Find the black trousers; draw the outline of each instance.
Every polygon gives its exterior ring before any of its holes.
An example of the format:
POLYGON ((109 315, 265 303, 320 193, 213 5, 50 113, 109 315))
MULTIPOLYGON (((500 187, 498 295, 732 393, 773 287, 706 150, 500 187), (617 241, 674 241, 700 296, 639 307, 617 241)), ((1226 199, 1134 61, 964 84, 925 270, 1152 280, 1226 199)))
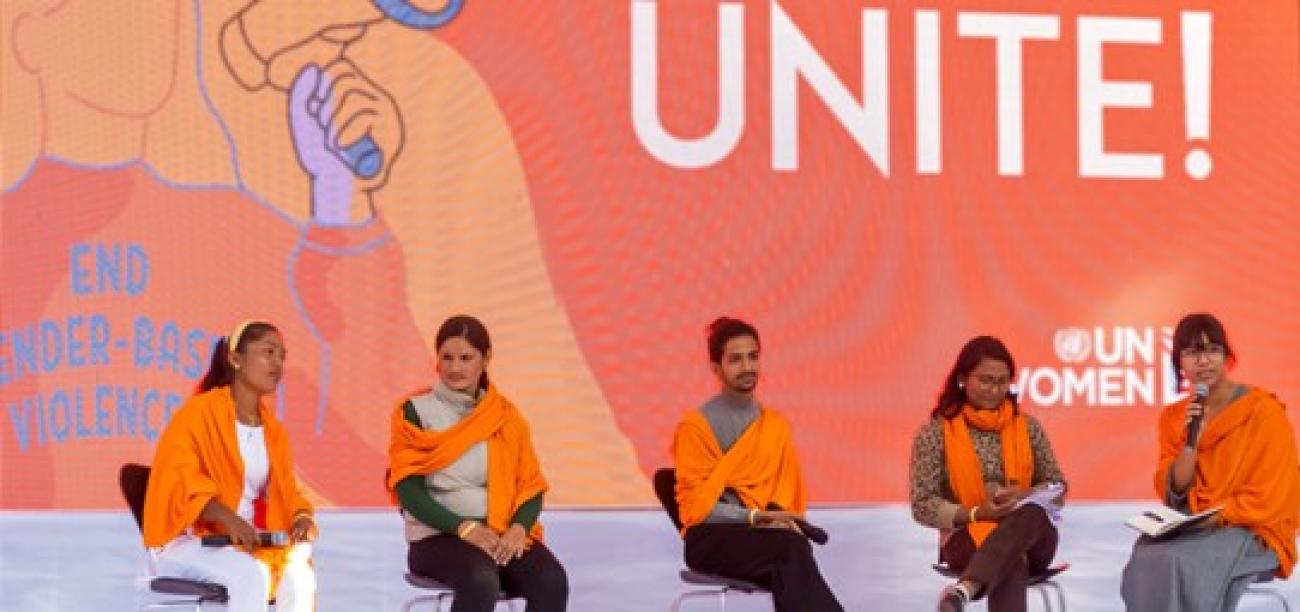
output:
POLYGON ((1027 584, 1030 577, 1044 572, 1052 561, 1058 544, 1058 533, 1043 509, 1028 503, 1006 516, 977 550, 968 531, 964 529, 952 535, 941 550, 941 558, 953 569, 962 573, 963 577, 979 583, 984 590, 975 597, 987 595, 989 612, 1025 612, 1027 584))
POLYGON ((781 612, 842 612, 843 608, 820 573, 808 539, 794 532, 782 529, 757 529, 745 524, 701 524, 686 530, 684 548, 686 565, 693 570, 744 580, 758 584, 771 591, 776 611, 781 612))
POLYGON ((501 567, 480 549, 452 535, 440 534, 411 543, 408 552, 408 565, 411 572, 434 579, 451 587, 455 593, 451 612, 491 612, 495 607, 498 595, 503 591, 510 595, 524 598, 527 602, 526 612, 562 612, 566 610, 569 590, 567 576, 559 561, 544 544, 537 542, 521 557, 501 567))

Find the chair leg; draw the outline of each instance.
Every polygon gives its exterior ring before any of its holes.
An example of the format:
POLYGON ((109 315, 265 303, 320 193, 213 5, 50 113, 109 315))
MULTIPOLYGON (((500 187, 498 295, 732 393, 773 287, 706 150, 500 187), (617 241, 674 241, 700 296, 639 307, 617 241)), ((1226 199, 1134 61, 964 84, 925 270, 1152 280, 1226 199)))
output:
POLYGON ((175 609, 179 608, 186 609, 191 609, 197 612, 202 612, 202 602, 191 600, 183 601, 168 601, 147 603, 138 609, 149 610, 154 610, 175 609))
POLYGON ((1038 594, 1042 602, 1044 612, 1054 612, 1052 602, 1049 598, 1047 583, 1036 585, 1035 590, 1038 594))
POLYGON ((1268 596, 1271 598, 1275 598, 1281 605, 1284 612, 1291 612, 1290 605, 1286 598, 1280 592, 1271 589, 1265 590, 1262 589, 1254 592, 1268 596))
POLYGON ((445 598, 451 595, 451 593, 438 593, 436 594, 422 595, 414 597, 406 601, 401 608, 402 612, 413 612, 418 604, 433 603, 435 612, 441 612, 445 598))
POLYGON ((1063 588, 1055 582, 1050 582, 1049 584, 1052 591, 1059 606, 1059 612, 1067 612, 1066 600, 1063 588))
POLYGON ((723 588, 721 589, 713 589, 689 591, 682 593, 674 600, 670 609, 673 612, 680 612, 683 602, 690 599, 705 597, 714 597, 719 598, 721 609, 725 611, 726 601, 726 593, 728 589, 723 588))

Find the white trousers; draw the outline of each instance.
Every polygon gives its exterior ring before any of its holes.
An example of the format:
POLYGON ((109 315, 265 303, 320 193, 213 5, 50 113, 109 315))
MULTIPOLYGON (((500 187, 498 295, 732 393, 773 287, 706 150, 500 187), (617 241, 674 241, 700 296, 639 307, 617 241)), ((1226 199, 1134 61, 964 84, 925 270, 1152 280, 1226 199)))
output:
MULTIPOLYGON (((202 547, 199 538, 183 535, 164 546, 155 558, 157 576, 202 580, 226 586, 229 596, 228 609, 232 612, 266 612, 268 608, 267 597, 270 574, 266 565, 247 553, 235 547, 202 547)), ((276 612, 310 612, 314 610, 316 583, 314 570, 309 563, 311 556, 311 543, 293 544, 277 593, 276 612)))

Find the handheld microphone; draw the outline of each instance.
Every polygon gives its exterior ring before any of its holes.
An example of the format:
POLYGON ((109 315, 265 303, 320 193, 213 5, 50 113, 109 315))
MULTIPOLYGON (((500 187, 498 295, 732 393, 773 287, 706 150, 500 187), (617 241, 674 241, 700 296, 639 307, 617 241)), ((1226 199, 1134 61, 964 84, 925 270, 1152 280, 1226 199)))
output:
MULTIPOLYGON (((286 532, 280 531, 273 531, 269 532, 258 532, 258 545, 262 547, 271 547, 284 546, 288 545, 288 536, 286 532)), ((229 534, 213 534, 200 537, 202 547, 218 547, 229 546, 233 544, 233 540, 229 534)))
POLYGON ((825 545, 829 540, 829 535, 823 528, 813 525, 802 519, 795 519, 796 523, 807 538, 811 541, 819 545, 825 545))
POLYGON ((1195 449, 1197 443, 1204 414, 1204 405, 1208 395, 1209 389, 1207 384, 1203 383, 1199 383, 1195 385, 1194 398, 1191 402, 1201 406, 1202 410, 1201 414, 1194 416, 1189 422, 1187 428, 1187 432, 1186 447, 1195 449))

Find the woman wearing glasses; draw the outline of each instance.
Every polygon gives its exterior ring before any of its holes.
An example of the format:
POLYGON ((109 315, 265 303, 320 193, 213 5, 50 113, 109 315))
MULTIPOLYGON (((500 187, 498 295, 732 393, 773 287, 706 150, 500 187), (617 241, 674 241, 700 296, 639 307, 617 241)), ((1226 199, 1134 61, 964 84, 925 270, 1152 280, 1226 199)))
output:
POLYGON ((1122 596, 1129 610, 1146 612, 1205 611, 1234 611, 1247 585, 1261 575, 1289 576, 1296 561, 1297 514, 1300 510, 1300 473, 1293 429, 1281 402, 1270 392, 1231 380, 1227 374, 1237 360, 1221 323, 1211 314, 1186 315, 1175 328, 1171 357, 1178 380, 1205 390, 1179 402, 1165 407, 1158 421, 1159 459, 1154 480, 1157 496, 1168 506, 1190 513, 1223 508, 1198 529, 1158 540, 1144 536, 1138 539, 1123 575, 1122 596))
POLYGON ((915 521, 940 531, 940 559, 962 577, 940 593, 939 611, 962 611, 970 601, 987 596, 990 612, 1025 611, 1028 578, 1046 571, 1055 553, 1058 539, 1053 517, 1064 497, 1064 480, 1043 427, 1037 420, 1020 410, 1011 384, 1016 362, 999 339, 983 335, 966 342, 946 379, 930 419, 915 437, 911 462, 911 503, 915 521))

